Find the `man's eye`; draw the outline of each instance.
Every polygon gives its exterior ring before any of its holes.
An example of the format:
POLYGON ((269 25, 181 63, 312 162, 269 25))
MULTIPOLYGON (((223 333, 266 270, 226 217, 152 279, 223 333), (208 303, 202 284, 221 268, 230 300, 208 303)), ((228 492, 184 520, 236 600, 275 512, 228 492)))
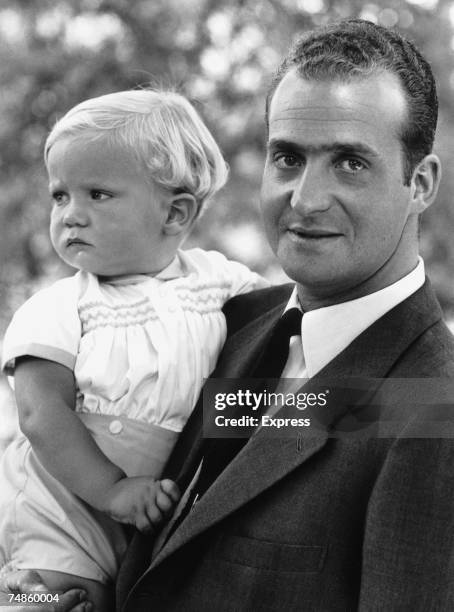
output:
POLYGON ((348 158, 339 162, 338 165, 343 171, 352 174, 357 173, 362 170, 366 168, 366 166, 361 160, 354 158, 348 158))
POLYGON ((289 169, 301 166, 301 162, 300 158, 295 155, 288 153, 279 153, 274 156, 274 163, 277 168, 282 169, 289 169))
POLYGON ((100 201, 107 199, 111 196, 110 195, 102 191, 98 190, 91 190, 90 195, 91 199, 95 200, 100 201))

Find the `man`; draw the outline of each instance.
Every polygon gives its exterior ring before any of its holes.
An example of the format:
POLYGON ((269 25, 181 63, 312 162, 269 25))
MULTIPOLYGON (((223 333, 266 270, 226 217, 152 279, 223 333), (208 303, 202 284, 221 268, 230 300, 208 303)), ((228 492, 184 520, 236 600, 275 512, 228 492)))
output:
MULTIPOLYGON (((439 160, 431 152, 436 123, 437 101, 431 69, 413 46, 394 32, 356 19, 304 34, 283 63, 272 86, 267 105, 268 143, 261 198, 265 228, 271 245, 286 273, 296 282, 296 293, 289 287, 278 287, 235 298, 228 306, 229 336, 213 378, 250 377, 271 331, 289 302, 302 307, 302 345, 292 341, 285 370, 294 376, 396 378, 450 377, 454 376, 454 345, 418 259, 418 219, 435 198, 440 177, 439 160)), ((119 610, 139 612, 150 610, 226 611, 285 610, 448 610, 454 607, 453 563, 454 541, 454 444, 452 440, 397 438, 351 441, 322 435, 310 438, 271 439, 263 428, 254 435, 201 496, 139 578, 136 566, 129 581, 127 563, 119 578, 119 610)), ((187 438, 192 437, 202 408, 199 404, 187 429, 187 438)), ((204 453, 204 443, 199 447, 207 462, 216 460, 216 442, 211 453, 204 453)), ((184 433, 179 447, 187 443, 184 433)))
MULTIPOLYGON (((236 298, 227 305, 228 338, 213 378, 252 377, 271 348, 278 353, 275 330, 291 308, 305 312, 299 330, 290 332, 281 377, 320 379, 454 378, 454 344, 418 257, 418 217, 435 199, 440 178, 440 160, 431 153, 436 124, 437 99, 431 70, 414 46, 390 30, 354 19, 304 34, 284 61, 274 80, 267 104, 268 141, 261 200, 267 236, 283 268, 296 285, 276 287, 236 298)), ((451 610, 454 604, 454 493, 454 444, 451 439, 415 438, 410 418, 401 436, 353 440, 329 436, 329 427, 310 438, 291 432, 284 438, 271 438, 261 426, 246 444, 203 440, 201 399, 178 443, 166 472, 192 493, 176 512, 181 514, 154 544, 136 537, 118 580, 118 611, 141 612, 152 610, 203 612, 212 611, 451 610)), ((326 413, 328 426, 344 414, 339 407, 330 405, 326 413)))

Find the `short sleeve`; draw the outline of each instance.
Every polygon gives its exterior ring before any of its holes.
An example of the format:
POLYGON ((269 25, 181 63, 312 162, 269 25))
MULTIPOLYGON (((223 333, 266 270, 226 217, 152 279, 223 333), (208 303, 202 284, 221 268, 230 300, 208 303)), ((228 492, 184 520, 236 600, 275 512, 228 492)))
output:
POLYGON ((241 263, 229 260, 225 258, 225 273, 230 281, 230 298, 240 294, 247 293, 254 290, 270 287, 270 282, 260 275, 252 271, 248 267, 241 263))
POLYGON ((249 292, 258 289, 269 287, 270 283, 264 278, 251 270, 245 265, 241 263, 227 259, 224 255, 216 251, 206 251, 197 248, 190 251, 191 256, 196 260, 198 265, 208 276, 218 280, 227 291, 226 299, 229 299, 237 295, 249 292))
POLYGON ((34 295, 17 310, 6 332, 3 345, 2 358, 2 368, 9 377, 14 374, 15 362, 18 357, 25 356, 38 357, 59 363, 73 370, 75 362, 81 335, 81 325, 78 313, 79 282, 78 275, 75 276, 58 281, 48 288, 42 290, 34 295))

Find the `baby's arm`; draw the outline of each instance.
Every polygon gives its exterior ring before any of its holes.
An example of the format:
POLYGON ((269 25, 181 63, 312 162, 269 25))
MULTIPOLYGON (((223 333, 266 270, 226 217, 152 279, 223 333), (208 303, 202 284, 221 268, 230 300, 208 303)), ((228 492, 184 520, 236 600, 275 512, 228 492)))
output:
POLYGON ((31 358, 23 358, 17 361, 15 371, 15 390, 21 430, 29 439, 37 456, 47 471, 74 493, 94 507, 98 509, 106 492, 118 481, 126 476, 124 472, 109 460, 100 450, 86 428, 74 412, 75 396, 75 384, 73 372, 63 365, 43 359, 31 358))
POLYGON ((161 509, 156 501, 162 497, 160 484, 150 477, 127 478, 124 472, 104 455, 74 411, 75 397, 75 384, 73 372, 63 365, 48 360, 27 357, 17 360, 15 371, 15 388, 21 429, 28 438, 38 458, 47 471, 71 491, 95 508, 108 514, 117 520, 134 525, 141 530, 148 530, 161 522, 164 514, 172 508, 169 500, 178 499, 177 490, 172 490, 173 494, 161 509))

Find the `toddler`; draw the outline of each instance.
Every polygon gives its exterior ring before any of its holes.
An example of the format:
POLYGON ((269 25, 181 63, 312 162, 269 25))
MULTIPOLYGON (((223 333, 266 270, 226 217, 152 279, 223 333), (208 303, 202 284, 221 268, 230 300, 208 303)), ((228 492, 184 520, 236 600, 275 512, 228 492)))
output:
POLYGON ((212 136, 190 103, 176 93, 141 90, 115 93, 85 101, 68 112, 52 129, 44 149, 52 203, 50 229, 52 244, 60 257, 79 272, 35 294, 17 311, 5 335, 2 366, 8 375, 13 375, 22 434, 5 452, 0 467, 0 565, 5 569, 37 569, 51 590, 83 586, 98 610, 110 610, 110 590, 127 543, 121 522, 146 531, 158 525, 176 504, 180 495, 174 482, 157 479, 199 395, 204 380, 213 369, 225 339, 226 325, 221 308, 230 297, 266 285, 258 275, 217 253, 194 249, 183 251, 179 248, 208 199, 226 182, 227 167, 212 136))

